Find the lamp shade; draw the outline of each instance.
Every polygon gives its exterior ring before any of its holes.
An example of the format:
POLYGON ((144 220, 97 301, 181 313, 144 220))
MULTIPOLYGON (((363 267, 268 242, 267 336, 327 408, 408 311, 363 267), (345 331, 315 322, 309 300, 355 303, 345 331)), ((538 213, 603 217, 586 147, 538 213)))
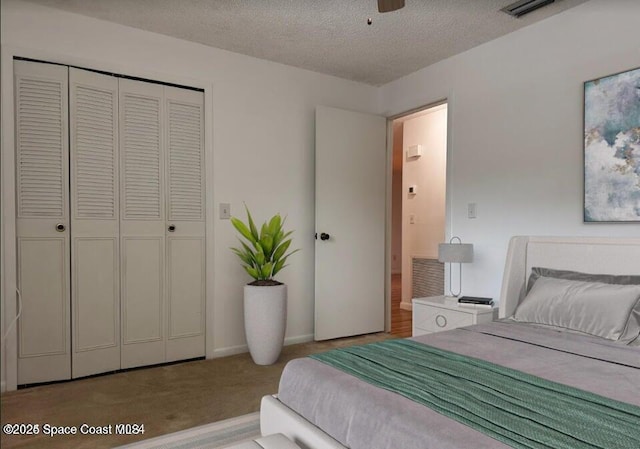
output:
POLYGON ((469 263, 473 261, 473 244, 451 243, 444 243, 438 245, 438 258, 439 262, 448 263, 469 263))

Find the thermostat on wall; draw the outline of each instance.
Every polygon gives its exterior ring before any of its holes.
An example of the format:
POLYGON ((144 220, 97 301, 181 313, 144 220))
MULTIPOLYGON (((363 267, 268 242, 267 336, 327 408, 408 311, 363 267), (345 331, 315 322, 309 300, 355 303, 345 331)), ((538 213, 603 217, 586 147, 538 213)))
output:
POLYGON ((419 145, 412 145, 408 147, 407 156, 407 157, 411 158, 416 157, 420 157, 422 154, 422 145, 417 144, 419 145))

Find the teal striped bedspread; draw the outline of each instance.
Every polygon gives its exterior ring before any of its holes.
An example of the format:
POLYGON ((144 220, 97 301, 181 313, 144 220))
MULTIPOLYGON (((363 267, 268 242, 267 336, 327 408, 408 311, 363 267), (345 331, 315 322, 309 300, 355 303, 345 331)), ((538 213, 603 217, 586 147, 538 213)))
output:
POLYGON ((515 448, 548 449, 640 449, 640 407, 611 399, 482 360, 462 355, 409 340, 388 340, 382 342, 333 350, 310 357, 347 373, 380 388, 399 394, 515 448))

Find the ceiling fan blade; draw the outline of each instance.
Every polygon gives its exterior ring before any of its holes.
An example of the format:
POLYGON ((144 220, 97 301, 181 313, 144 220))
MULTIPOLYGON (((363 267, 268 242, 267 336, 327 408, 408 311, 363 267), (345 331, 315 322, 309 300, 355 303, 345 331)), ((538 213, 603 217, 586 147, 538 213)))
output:
POLYGON ((405 0, 378 0, 378 12, 382 13, 394 11, 403 8, 405 5, 405 0))

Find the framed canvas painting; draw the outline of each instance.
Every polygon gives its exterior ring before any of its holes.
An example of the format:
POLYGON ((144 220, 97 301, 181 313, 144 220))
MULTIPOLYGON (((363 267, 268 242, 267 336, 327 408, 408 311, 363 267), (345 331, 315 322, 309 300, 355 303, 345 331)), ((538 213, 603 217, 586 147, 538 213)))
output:
POLYGON ((584 222, 640 222, 640 68, 584 82, 584 222))

